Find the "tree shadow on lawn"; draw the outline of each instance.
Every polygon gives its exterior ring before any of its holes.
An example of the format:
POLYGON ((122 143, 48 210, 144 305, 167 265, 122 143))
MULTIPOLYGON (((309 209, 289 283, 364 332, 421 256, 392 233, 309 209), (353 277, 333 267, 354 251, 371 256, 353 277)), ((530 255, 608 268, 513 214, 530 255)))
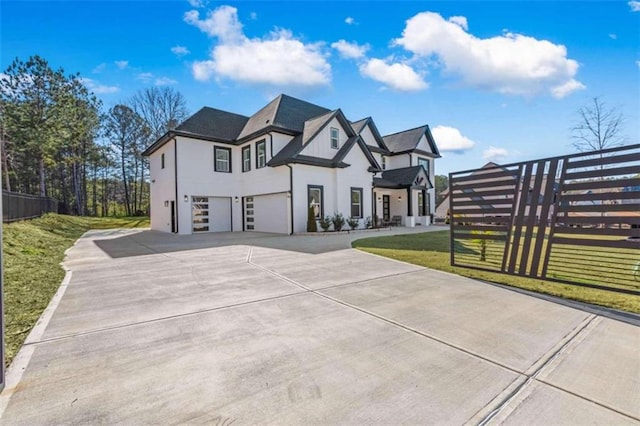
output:
MULTIPOLYGON (((376 237, 357 240, 352 243, 354 248, 373 248, 399 250, 422 251, 433 251, 443 253, 450 253, 450 240, 448 231, 438 231, 436 232, 398 235, 383 237, 376 237)), ((465 245, 459 241, 454 241, 454 247, 455 253, 460 254, 479 255, 479 252, 465 245)))

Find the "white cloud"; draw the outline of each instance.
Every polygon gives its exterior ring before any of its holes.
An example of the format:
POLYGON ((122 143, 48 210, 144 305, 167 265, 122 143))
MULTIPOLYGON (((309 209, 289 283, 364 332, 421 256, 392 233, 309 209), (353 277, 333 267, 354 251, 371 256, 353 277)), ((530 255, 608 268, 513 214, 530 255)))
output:
POLYGON ((483 152, 483 158, 487 161, 493 161, 495 162, 508 156, 509 152, 505 149, 491 146, 483 152))
POLYGON ((616 40, 617 38, 617 34, 611 33, 608 35, 610 39, 616 40))
POLYGON ((81 82, 87 87, 87 89, 95 94, 110 94, 118 92, 120 88, 116 86, 110 86, 101 84, 94 80, 89 78, 80 78, 81 82))
POLYGON ((351 43, 342 39, 338 41, 331 44, 331 47, 335 49, 339 52, 342 57, 346 58, 355 59, 362 58, 370 47, 367 45, 359 45, 355 42, 351 43))
POLYGON ((200 8, 204 6, 204 2, 201 0, 188 0, 188 2, 191 6, 196 8, 200 8))
POLYGON ((129 64, 128 61, 124 60, 119 60, 121 61, 116 61, 114 62, 119 69, 122 70, 126 69, 127 68, 129 64))
POLYGON ((293 37, 290 31, 278 28, 261 38, 247 38, 237 17, 237 9, 230 6, 221 6, 207 14, 206 19, 201 20, 197 11, 193 10, 186 13, 184 18, 186 22, 197 27, 211 37, 218 37, 219 43, 212 49, 209 60, 193 62, 192 69, 195 80, 207 81, 212 77, 225 78, 248 83, 280 86, 284 85, 315 86, 328 84, 331 78, 331 68, 325 57, 321 43, 307 44, 293 37))
POLYGON ((401 38, 397 39, 393 42, 420 57, 436 58, 446 73, 459 76, 466 85, 506 94, 530 96, 544 93, 556 95, 561 92, 565 96, 573 91, 586 88, 574 78, 579 68, 578 62, 567 58, 566 48, 546 40, 538 40, 532 37, 506 32, 501 35, 485 39, 479 38, 466 31, 467 23, 463 17, 455 17, 447 21, 438 13, 424 12, 416 15, 407 21, 401 38))
POLYGON ((347 17, 344 22, 349 25, 352 25, 357 24, 357 23, 353 17, 347 17))
POLYGON ((140 80, 146 83, 150 82, 153 78, 154 77, 153 73, 148 72, 144 72, 136 75, 136 79, 140 80))
POLYGON ((457 128, 439 125, 433 128, 431 132, 440 151, 445 152, 447 151, 457 153, 461 153, 474 147, 476 143, 461 133, 457 128))
POLYGON ((628 2, 629 7, 630 7, 632 12, 640 12, 640 1, 633 1, 633 0, 628 2))
POLYGON ((459 26, 465 30, 468 30, 468 23, 466 17, 462 16, 454 16, 449 18, 449 22, 451 22, 459 26))
POLYGON ((154 84, 157 86, 170 85, 177 84, 177 81, 168 77, 159 77, 155 79, 154 84))
POLYGON ((372 58, 361 64, 359 68, 362 75, 383 83, 390 88, 400 91, 416 91, 428 88, 428 84, 424 81, 422 76, 415 71, 411 66, 401 63, 392 63, 390 64, 383 60, 375 58, 372 58))
POLYGON ((188 55, 190 52, 185 46, 177 45, 171 48, 171 52, 180 57, 181 56, 188 55))
POLYGON ((92 73, 97 74, 101 73, 102 72, 106 69, 107 65, 106 63, 102 63, 98 65, 92 70, 92 73))

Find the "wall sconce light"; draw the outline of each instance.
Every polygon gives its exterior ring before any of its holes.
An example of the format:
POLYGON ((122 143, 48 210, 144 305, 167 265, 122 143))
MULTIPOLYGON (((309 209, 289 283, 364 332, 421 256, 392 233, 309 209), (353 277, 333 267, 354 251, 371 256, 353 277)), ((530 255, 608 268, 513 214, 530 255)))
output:
POLYGON ((379 197, 378 196, 377 201, 381 201, 382 199, 383 198, 379 197))
POLYGON ((169 206, 169 202, 170 201, 166 200, 164 202, 164 207, 168 207, 169 206))
POLYGON ((398 196, 398 201, 401 201, 402 200, 402 196, 398 196))
POLYGON ((187 196, 185 193, 184 198, 184 202, 188 202, 189 200, 188 194, 187 196))
POLYGON ((286 198, 290 199, 291 197, 291 192, 287 192, 286 197, 286 198))
POLYGON ((239 197, 237 196, 235 196, 234 201, 235 199, 235 203, 239 203, 239 197))

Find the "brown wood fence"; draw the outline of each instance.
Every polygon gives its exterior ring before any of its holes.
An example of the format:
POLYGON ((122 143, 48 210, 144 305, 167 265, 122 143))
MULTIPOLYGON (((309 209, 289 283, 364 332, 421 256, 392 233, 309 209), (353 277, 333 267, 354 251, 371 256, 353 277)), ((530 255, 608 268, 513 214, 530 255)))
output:
POLYGON ((2 201, 3 223, 11 222, 39 217, 49 212, 58 213, 58 201, 52 198, 11 192, 3 190, 2 195, 2 201))
POLYGON ((451 264, 455 265, 605 289, 640 295, 640 144, 611 149, 466 171, 450 173, 451 264))

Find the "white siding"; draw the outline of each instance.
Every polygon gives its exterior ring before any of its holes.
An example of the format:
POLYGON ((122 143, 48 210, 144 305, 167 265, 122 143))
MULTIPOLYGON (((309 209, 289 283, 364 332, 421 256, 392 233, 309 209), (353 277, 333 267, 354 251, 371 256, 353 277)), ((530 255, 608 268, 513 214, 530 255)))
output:
POLYGON ((273 152, 269 152, 269 159, 275 155, 287 145, 293 138, 292 136, 274 132, 272 133, 273 143, 273 152))
POLYGON ((171 219, 171 201, 175 201, 175 172, 174 149, 174 141, 170 141, 152 154, 149 158, 151 182, 150 193, 151 229, 166 232, 171 232, 172 228, 171 219), (165 160, 165 167, 161 169, 161 159, 163 153, 165 160))
POLYGON ((367 124, 364 129, 360 132, 360 135, 363 140, 367 145, 374 146, 379 146, 371 130, 369 125, 367 124))
POLYGON ((402 168, 411 166, 410 161, 410 154, 402 154, 398 155, 388 156, 386 160, 386 170, 393 169, 402 168))
POLYGON ((311 140, 307 142, 305 148, 301 151, 301 155, 305 155, 315 157, 329 159, 334 158, 339 149, 344 145, 348 138, 348 137, 344 129, 339 122, 337 118, 334 118, 311 140), (339 128, 339 144, 338 149, 331 148, 330 128, 339 128))

